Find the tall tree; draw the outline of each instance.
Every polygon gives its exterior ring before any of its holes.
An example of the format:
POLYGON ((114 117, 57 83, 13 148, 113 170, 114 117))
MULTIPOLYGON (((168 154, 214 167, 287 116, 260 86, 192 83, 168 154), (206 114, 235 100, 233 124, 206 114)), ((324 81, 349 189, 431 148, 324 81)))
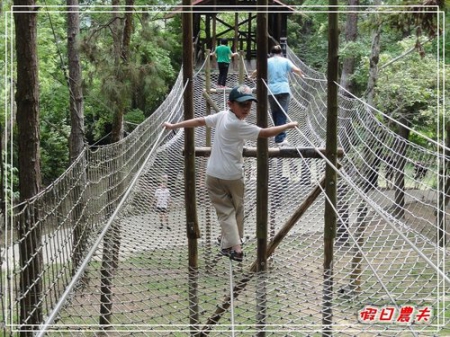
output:
MULTIPOLYGON (((39 90, 37 50, 37 7, 35 7, 35 0, 14 0, 14 12, 17 64, 17 81, 15 98, 17 106, 18 152, 19 186, 20 200, 24 201, 33 197, 39 192, 41 181, 40 157, 39 153, 40 141, 39 116, 39 90)), ((37 211, 29 204, 19 224, 18 233, 21 239, 19 247, 21 273, 20 278, 20 308, 21 336, 32 336, 33 326, 37 327, 42 321, 42 311, 40 299, 42 294, 42 278, 38 276, 42 269, 42 251, 38 249, 40 245, 41 235, 41 226, 31 226, 37 216, 37 211)))
MULTIPOLYGON (((119 9, 120 4, 120 0, 112 0, 112 6, 113 10, 112 15, 113 16, 111 25, 111 29, 113 41, 113 52, 115 72, 114 74, 116 83, 124 89, 121 85, 125 78, 124 73, 124 69, 121 63, 122 54, 123 54, 121 34, 120 15, 121 13, 119 9)), ((114 97, 111 97, 114 102, 114 112, 111 135, 112 142, 116 142, 122 139, 124 130, 123 125, 124 111, 125 107, 124 96, 119 88, 119 94, 114 97)))
MULTIPOLYGON (((71 131, 69 139, 69 148, 70 162, 73 163, 80 155, 83 151, 85 144, 84 119, 82 83, 82 74, 79 50, 79 40, 80 28, 78 0, 67 0, 67 28, 68 60, 69 76, 68 80, 70 97, 70 109, 71 131)), ((78 185, 73 190, 75 198, 80 199, 80 201, 74 208, 72 216, 74 226, 73 249, 74 249, 73 256, 72 272, 75 273, 81 262, 87 247, 87 243, 89 235, 83 215, 83 211, 85 207, 85 198, 83 193, 86 182, 86 174, 82 170, 78 185)), ((84 161, 85 157, 83 157, 81 166, 84 167, 84 161)))
MULTIPOLYGON (((348 0, 348 9, 346 21, 345 32, 345 43, 352 43, 356 42, 358 35, 358 12, 359 0, 348 0)), ((352 55, 347 55, 343 60, 343 65, 341 77, 341 86, 350 92, 354 92, 351 79, 350 79, 354 72, 355 68, 356 58, 352 55)))
POLYGON ((83 104, 82 81, 82 75, 79 51, 79 36, 80 32, 78 0, 67 0, 68 18, 68 59, 69 79, 68 79, 70 94, 70 110, 71 130, 69 146, 70 156, 70 162, 73 162, 80 154, 83 151, 85 142, 84 135, 84 117, 83 104))
MULTIPOLYGON (((124 11, 125 18, 123 28, 120 25, 119 10, 118 12, 119 0, 113 0, 113 9, 116 9, 113 13, 113 21, 112 28, 114 48, 114 63, 116 66, 116 79, 117 83, 124 83, 126 80, 128 68, 129 52, 133 23, 133 14, 134 0, 126 0, 125 13, 124 11)), ((127 105, 125 100, 129 98, 128 93, 126 91, 117 97, 115 113, 114 115, 112 129, 112 141, 116 142, 123 138, 124 129, 123 124, 125 110, 127 105)), ((127 91, 125 86, 123 90, 127 91)))
MULTIPOLYGON (((371 106, 375 103, 373 102, 375 94, 375 89, 378 77, 378 66, 380 51, 380 47, 381 25, 382 27, 380 15, 375 14, 375 26, 372 31, 372 41, 371 52, 369 62, 369 76, 367 84, 366 99, 367 103, 371 106)), ((379 7, 381 4, 381 0, 375 0, 374 5, 379 7)))
MULTIPOLYGON (((104 239, 103 256, 101 268, 101 277, 100 316, 99 321, 100 325, 105 326, 109 325, 111 320, 112 306, 113 285, 112 280, 117 269, 119 261, 119 254, 121 237, 120 236, 120 224, 115 222, 108 231, 104 239)), ((120 31, 119 8, 119 0, 113 0, 113 21, 112 25, 114 56, 114 63, 116 67, 115 77, 116 83, 122 83, 126 82, 128 67, 129 49, 133 25, 133 14, 134 0, 126 0, 125 13, 125 20, 122 32, 120 31)), ((127 98, 131 98, 126 90, 127 86, 124 86, 121 94, 117 99, 116 109, 114 113, 112 132, 112 142, 120 141, 123 137, 123 124, 127 98)), ((124 183, 120 183, 118 187, 111 189, 108 195, 110 200, 118 200, 125 189, 124 183)), ((120 176, 122 172, 117 172, 118 177, 110 176, 111 186, 115 186, 114 178, 123 181, 120 176)), ((117 162, 120 168, 121 166, 119 157, 117 162)))

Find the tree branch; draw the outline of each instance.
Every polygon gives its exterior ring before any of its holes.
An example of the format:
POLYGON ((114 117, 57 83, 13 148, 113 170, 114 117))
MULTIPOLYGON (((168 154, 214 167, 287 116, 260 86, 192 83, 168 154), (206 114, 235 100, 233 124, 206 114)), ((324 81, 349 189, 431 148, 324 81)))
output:
MULTIPOLYGON (((379 67, 378 70, 379 72, 384 68, 388 66, 402 58, 413 52, 417 47, 417 45, 415 46, 404 53, 391 60, 385 64, 379 67)), ((435 37, 430 37, 430 38, 422 43, 419 44, 419 46, 422 46, 427 43, 431 41, 435 37)))

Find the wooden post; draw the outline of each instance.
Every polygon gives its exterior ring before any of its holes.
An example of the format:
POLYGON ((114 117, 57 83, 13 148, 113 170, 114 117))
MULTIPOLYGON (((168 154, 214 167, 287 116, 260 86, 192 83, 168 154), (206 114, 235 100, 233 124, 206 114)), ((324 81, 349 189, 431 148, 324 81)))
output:
POLYGON ((246 58, 249 63, 251 62, 251 52, 252 50, 251 45, 252 47, 251 41, 252 23, 252 15, 250 12, 248 15, 248 19, 247 36, 247 43, 246 54, 246 58))
MULTIPOLYGON (((446 222, 444 221, 445 217, 445 208, 449 201, 450 185, 450 179, 447 172, 450 172, 450 161, 446 161, 445 158, 441 165, 439 181, 439 190, 440 194, 439 201, 439 210, 437 215, 436 213, 436 220, 438 224, 438 236, 437 240, 440 247, 446 247, 446 230, 445 226, 446 222)), ((445 131, 446 131, 444 136, 445 140, 446 148, 450 148, 450 122, 446 122, 445 131)), ((446 149, 443 149, 442 155, 450 156, 450 154, 446 149)))
MULTIPOLYGON (((211 97, 208 93, 208 91, 213 91, 210 89, 207 91, 205 90, 202 95, 205 99, 207 103, 207 109, 209 109, 210 110, 206 113, 209 114, 210 114, 211 107, 217 112, 219 112, 221 110, 217 105, 211 98, 211 97)), ((209 128, 207 128, 206 131, 206 139, 208 143, 208 139, 209 139, 209 143, 210 145, 211 132, 209 128)), ((215 89, 214 92, 217 92, 215 89)))
MULTIPOLYGON (((194 129, 185 129, 185 190, 186 226, 188 242, 189 285, 189 310, 190 330, 192 335, 198 335, 199 314, 198 295, 198 244, 197 240, 200 235, 197 216, 196 201, 195 170, 195 159, 194 150, 195 144, 194 129)), ((183 0, 183 8, 187 8, 182 14, 183 40, 183 83, 187 84, 186 89, 183 95, 184 103, 184 119, 186 120, 194 118, 193 99, 193 57, 192 53, 193 31, 192 7, 191 0, 183 0)))
POLYGON ((238 83, 243 85, 245 76, 244 70, 245 72, 244 59, 244 53, 241 49, 241 51, 239 51, 239 59, 238 76, 238 83))
MULTIPOLYGON (((268 203, 268 138, 259 138, 257 142, 257 206, 256 214, 257 222, 256 226, 257 248, 257 258, 256 271, 262 276, 258 279, 259 285, 257 292, 257 337, 265 336, 266 310, 265 275, 267 268, 267 254, 266 256, 267 247, 268 213, 267 215, 268 203)), ((267 65, 268 43, 268 19, 267 9, 257 13, 257 43, 258 47, 257 56, 257 72, 258 76, 257 83, 257 97, 258 101, 257 108, 257 125, 264 128, 268 126, 267 117, 267 106, 268 106, 266 82, 267 84, 267 65)), ((268 7, 268 0, 258 0, 257 4, 259 9, 268 7)))
POLYGON ((100 313, 99 322, 101 329, 106 330, 111 329, 112 316, 113 310, 112 310, 114 290, 113 289, 113 279, 117 271, 119 260, 120 238, 120 225, 118 222, 114 222, 106 234, 103 241, 102 261, 100 271, 100 313))
MULTIPOLYGON (((211 218, 211 214, 210 207, 206 207, 205 214, 205 224, 206 222, 205 230, 206 248, 205 246, 206 256, 206 268, 209 273, 212 269, 213 265, 212 260, 212 247, 211 243, 212 239, 211 218)), ((211 87, 211 67, 210 56, 211 50, 206 48, 205 80, 205 91, 203 94, 209 98, 209 94, 211 87)), ((211 147, 211 130, 208 126, 206 129, 206 138, 205 140, 206 146, 211 147)), ((206 115, 211 115, 211 105, 215 103, 210 99, 206 99, 206 115)), ((204 202, 205 204, 209 204, 205 199, 204 202)), ((202 193, 205 197, 208 193, 202 193)), ((217 107, 214 108, 217 110, 217 107)))
POLYGON ((325 202, 324 247, 324 272, 322 322, 323 325, 322 336, 332 336, 332 305, 333 283, 333 250, 334 240, 336 233, 336 215, 335 211, 336 207, 337 192, 337 174, 334 167, 337 167, 337 138, 338 88, 337 84, 338 78, 338 37, 339 39, 338 25, 337 0, 329 0, 328 29, 328 86, 327 109, 326 156, 330 163, 326 164, 325 176, 326 182, 325 187, 325 191, 327 198, 325 202))
MULTIPOLYGON (((205 46, 204 50, 207 50, 213 48, 211 36, 211 21, 212 17, 211 14, 206 14, 205 17, 205 46)), ((205 56, 205 57, 209 57, 209 53, 208 52, 205 56)))
MULTIPOLYGON (((235 16, 234 33, 234 37, 233 44, 234 48, 233 52, 239 52, 239 44, 238 46, 239 38, 239 13, 237 12, 235 12, 235 16)), ((233 60, 233 69, 236 70, 237 65, 239 68, 239 57, 234 57, 233 60)), ((231 86, 233 87, 236 85, 234 84, 231 86)))
MULTIPOLYGON (((214 13, 212 17, 212 40, 212 50, 214 51, 218 44, 216 33, 217 27, 217 13, 214 13)), ((215 10, 216 9, 215 4, 216 6, 216 0, 213 0, 213 10, 215 10)), ((216 58, 215 61, 213 64, 213 68, 216 68, 217 66, 216 58)))

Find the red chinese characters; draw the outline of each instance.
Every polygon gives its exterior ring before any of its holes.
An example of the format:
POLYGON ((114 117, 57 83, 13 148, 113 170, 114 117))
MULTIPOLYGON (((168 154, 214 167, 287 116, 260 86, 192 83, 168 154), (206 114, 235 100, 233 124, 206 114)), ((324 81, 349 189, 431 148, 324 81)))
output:
POLYGON ((374 306, 367 306, 363 309, 359 311, 359 321, 363 323, 379 322, 380 323, 392 323, 403 324, 420 323, 424 324, 429 323, 432 317, 432 307, 428 307, 428 306, 416 309, 414 306, 408 305, 404 305, 403 307, 397 308, 393 306, 378 307, 374 306))

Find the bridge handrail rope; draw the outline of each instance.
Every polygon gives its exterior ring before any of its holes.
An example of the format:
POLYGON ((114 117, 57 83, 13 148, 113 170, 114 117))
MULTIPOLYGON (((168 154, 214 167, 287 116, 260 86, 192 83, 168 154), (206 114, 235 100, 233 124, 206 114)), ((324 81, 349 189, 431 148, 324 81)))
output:
MULTIPOLYGON (((433 269, 450 284, 450 278, 433 262, 410 241, 388 218, 385 213, 380 210, 379 207, 372 207, 372 209, 380 215, 392 229, 408 243, 433 269)), ((373 204, 366 194, 347 176, 337 167, 333 165, 323 153, 317 150, 314 146, 298 127, 294 128, 310 146, 314 148, 316 152, 327 164, 331 166, 346 183, 353 188, 364 201, 369 204, 373 204)), ((320 186, 319 181, 316 180, 316 184, 320 187, 323 195, 330 203, 330 205, 335 212, 338 218, 343 221, 342 217, 336 208, 331 202, 326 194, 324 189, 320 186)), ((352 233, 348 233, 356 244, 359 251, 363 255, 367 263, 368 261, 363 251, 359 246, 356 239, 352 233)), ((385 289, 387 289, 376 271, 369 263, 369 266, 385 289)), ((292 122, 292 120, 288 114, 284 111, 285 114, 288 121, 292 122)), ((264 86, 265 84, 270 95, 271 93, 267 83, 263 80, 264 86)), ((305 159, 298 150, 299 155, 303 160, 305 159)), ((278 106, 283 110, 281 106, 277 101, 278 106)), ((306 164, 310 170, 309 164, 306 163, 306 164)), ((390 299, 395 302, 393 298, 390 299)))
MULTIPOLYGON (((125 204, 125 202, 132 191, 145 167, 146 164, 155 153, 162 137, 167 131, 161 126, 161 130, 156 139, 144 162, 134 176, 132 180, 114 211, 105 225, 101 233, 97 238, 83 261, 82 265, 78 268, 76 273, 69 284, 56 305, 46 319, 43 325, 40 327, 39 332, 36 337, 40 337, 44 336, 50 324, 52 324, 62 307, 64 303, 73 291, 74 288, 82 276, 90 260, 91 260, 103 239, 125 204)), ((174 106, 168 116, 170 121, 178 106, 174 106)), ((177 102, 179 104, 184 96, 181 93, 177 102)), ((183 93, 186 89, 188 82, 186 82, 183 88, 183 93)))
MULTIPOLYGON (((360 195, 362 197, 364 193, 353 183, 350 178, 346 176, 326 158, 324 154, 318 150, 306 135, 297 127, 295 129, 300 135, 316 152, 328 165, 332 166, 339 176, 344 179, 347 184, 352 186, 360 195)), ((407 126, 387 115, 381 112, 382 116, 389 119, 393 122, 414 132, 420 135, 420 133, 407 126)), ((351 95, 357 101, 369 107, 370 110, 378 111, 378 110, 356 97, 347 90, 335 82, 341 89, 351 95)), ((287 114, 277 100, 278 107, 282 110, 286 117, 288 121, 293 122, 288 113, 287 114)), ((375 210, 379 215, 385 217, 384 212, 377 207, 375 210)), ((389 132, 393 134, 393 132, 385 127, 381 122, 378 122, 380 127, 386 128, 385 133, 386 132, 389 132)), ((266 87, 269 94, 271 95, 273 94, 270 90, 268 85, 263 79, 263 82, 266 87)), ((426 136, 423 137, 431 143, 432 141, 435 145, 439 145, 437 142, 432 140, 426 136)), ((292 98, 299 106, 300 104, 294 95, 292 98)), ((340 216, 336 209, 334 209, 337 215, 341 221, 343 220, 340 216)), ((411 146, 416 145, 409 141, 405 141, 411 146)), ((348 99, 347 97, 340 95, 338 96, 342 99, 348 99)), ((437 267, 434 263, 432 264, 437 272, 437 267)), ((305 159, 299 151, 298 152, 300 157, 305 159)), ((316 82, 317 79, 308 78, 316 82)), ((391 226, 391 223, 385 218, 385 219, 391 226)), ((310 170, 311 168, 307 162, 307 165, 310 170)), ((450 279, 446 276, 447 282, 450 279)), ((299 76, 291 75, 293 77, 297 77, 299 76)), ((324 192, 325 199, 327 197, 324 192)), ((427 258, 426 261, 430 262, 427 258)), ((270 113, 269 115, 270 119, 271 117, 270 113)), ((317 179, 315 183, 318 183, 317 179)), ((409 242, 411 245, 413 243, 409 242)))
MULTIPOLYGON (((413 128, 404 124, 391 116, 372 106, 367 103, 360 98, 357 97, 352 93, 338 83, 335 82, 339 87, 341 90, 345 92, 352 97, 352 98, 365 106, 367 106, 370 110, 375 112, 379 114, 384 118, 395 124, 404 128, 413 133, 422 137, 430 143, 436 146, 437 147, 442 147, 445 151, 443 152, 446 152, 450 150, 445 144, 441 144, 425 135, 426 134, 422 134, 413 128)), ((409 142, 413 145, 415 143, 409 142)))
POLYGON ((199 68, 194 74, 194 76, 193 74, 194 78, 198 77, 200 73, 201 74, 203 72, 207 62, 206 59, 206 57, 203 61, 203 62, 199 68))
MULTIPOLYGON (((18 212, 25 203, 31 203, 40 198, 51 190, 56 186, 62 182, 74 167, 78 165, 80 160, 84 157, 86 152, 95 152, 102 149, 117 147, 119 144, 128 142, 132 135, 137 134, 146 127, 146 121, 145 123, 140 124, 135 128, 130 136, 126 137, 115 143, 98 146, 92 146, 84 149, 77 159, 71 164, 61 176, 57 178, 48 186, 33 197, 25 201, 11 205, 14 212, 18 212)), ((161 106, 155 111, 154 115, 158 115, 163 107, 161 106)), ((166 99, 170 101, 172 99, 170 95, 166 99)), ((178 102, 180 98, 177 95, 178 102)), ((151 121, 150 117, 147 121, 151 121)), ((179 76, 179 78, 181 74, 181 70, 179 76)))

